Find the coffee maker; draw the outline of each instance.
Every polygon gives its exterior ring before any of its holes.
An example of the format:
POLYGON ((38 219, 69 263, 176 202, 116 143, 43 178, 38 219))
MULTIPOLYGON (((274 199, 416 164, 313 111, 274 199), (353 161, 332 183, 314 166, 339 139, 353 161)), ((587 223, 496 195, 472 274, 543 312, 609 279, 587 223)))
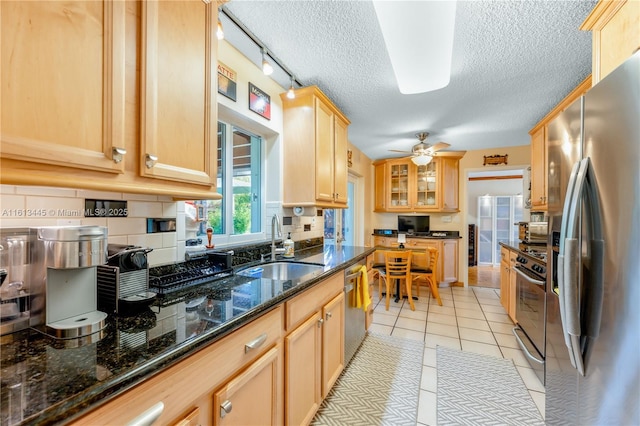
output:
POLYGON ((130 245, 108 244, 108 264, 98 266, 97 284, 98 288, 98 309, 108 314, 131 315, 144 311, 156 299, 156 293, 149 291, 149 270, 147 254, 154 249, 130 245))
POLYGON ((87 336, 100 337, 106 324, 107 314, 97 310, 97 266, 107 262, 107 228, 98 226, 54 226, 33 228, 31 259, 31 314, 30 325, 37 330, 59 339, 69 339, 87 336))
POLYGON ((26 228, 2 228, 0 232, 0 335, 9 334, 29 327, 30 309, 29 249, 30 243, 30 230, 26 228))

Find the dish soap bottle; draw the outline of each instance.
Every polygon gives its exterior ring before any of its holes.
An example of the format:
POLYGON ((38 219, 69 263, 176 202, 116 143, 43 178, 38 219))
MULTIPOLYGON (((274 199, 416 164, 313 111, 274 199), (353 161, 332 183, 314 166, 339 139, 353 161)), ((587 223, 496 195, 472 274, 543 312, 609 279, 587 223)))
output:
POLYGON ((287 258, 293 258, 294 256, 294 244, 289 231, 287 238, 284 242, 283 244, 285 252, 284 252, 283 256, 287 258))

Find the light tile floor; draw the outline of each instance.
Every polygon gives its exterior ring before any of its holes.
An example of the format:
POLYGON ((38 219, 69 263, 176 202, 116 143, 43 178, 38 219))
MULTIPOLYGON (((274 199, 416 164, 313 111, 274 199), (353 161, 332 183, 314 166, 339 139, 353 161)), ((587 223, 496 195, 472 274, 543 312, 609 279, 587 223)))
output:
POLYGON ((377 291, 373 296, 376 304, 371 331, 424 341, 425 345, 417 425, 437 425, 436 398, 437 383, 436 368, 436 346, 441 345, 477 353, 512 359, 522 379, 543 417, 545 400, 544 388, 519 348, 512 333, 513 323, 500 303, 498 289, 478 287, 454 287, 439 289, 443 306, 439 306, 435 299, 431 298, 426 289, 421 288, 421 296, 418 301, 414 301, 415 311, 411 311, 409 304, 405 299, 396 303, 391 299, 389 311, 385 310, 384 298, 380 303, 377 291))

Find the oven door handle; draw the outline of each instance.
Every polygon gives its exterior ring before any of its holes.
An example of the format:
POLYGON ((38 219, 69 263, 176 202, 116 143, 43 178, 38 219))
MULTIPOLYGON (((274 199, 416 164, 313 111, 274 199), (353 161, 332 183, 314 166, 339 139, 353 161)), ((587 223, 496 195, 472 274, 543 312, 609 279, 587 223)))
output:
POLYGON ((544 281, 538 280, 535 279, 527 275, 523 272, 521 271, 519 266, 517 266, 513 269, 515 269, 516 273, 529 282, 530 282, 536 285, 544 287, 545 283, 544 281))
POLYGON ((512 329, 512 333, 513 333, 516 339, 518 344, 523 352, 527 358, 536 363, 540 364, 544 364, 544 359, 540 359, 531 354, 530 352, 522 340, 517 331, 520 330, 518 327, 516 327, 512 329))

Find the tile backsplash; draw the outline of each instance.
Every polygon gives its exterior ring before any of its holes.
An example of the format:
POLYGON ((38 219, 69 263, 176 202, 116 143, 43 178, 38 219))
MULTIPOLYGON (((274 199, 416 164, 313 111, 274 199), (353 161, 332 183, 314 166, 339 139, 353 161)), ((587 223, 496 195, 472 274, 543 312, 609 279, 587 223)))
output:
MULTIPOLYGON (((0 224, 1 228, 70 225, 89 225, 106 226, 108 230, 108 242, 115 244, 131 244, 154 249, 148 256, 150 266, 152 266, 184 259, 186 234, 184 201, 174 201, 170 196, 161 196, 47 187, 0 185, 0 224), (84 218, 84 199, 127 200, 128 217, 106 217, 84 218), (147 233, 147 218, 176 218, 176 232, 147 233)), ((314 217, 293 217, 290 225, 282 226, 283 240, 290 231, 293 240, 297 242, 322 238, 324 231, 324 221, 322 216, 314 217)), ((282 225, 283 215, 292 216, 291 209, 283 209, 279 202, 267 202, 265 214, 265 240, 271 240, 270 228, 272 214, 278 214, 282 225)))
MULTIPOLYGON (((147 234, 147 218, 177 218, 179 202, 172 201, 171 197, 69 189, 63 188, 24 186, 0 185, 0 226, 4 228, 67 225, 91 225, 106 226, 108 230, 108 242, 118 244, 133 244, 154 249, 149 255, 150 266, 175 261, 177 257, 177 246, 180 239, 180 227, 174 232, 147 234), (92 199, 127 200, 128 217, 84 218, 84 202, 86 198, 92 199)), ((182 241, 184 241, 184 227, 182 227, 182 241)))

